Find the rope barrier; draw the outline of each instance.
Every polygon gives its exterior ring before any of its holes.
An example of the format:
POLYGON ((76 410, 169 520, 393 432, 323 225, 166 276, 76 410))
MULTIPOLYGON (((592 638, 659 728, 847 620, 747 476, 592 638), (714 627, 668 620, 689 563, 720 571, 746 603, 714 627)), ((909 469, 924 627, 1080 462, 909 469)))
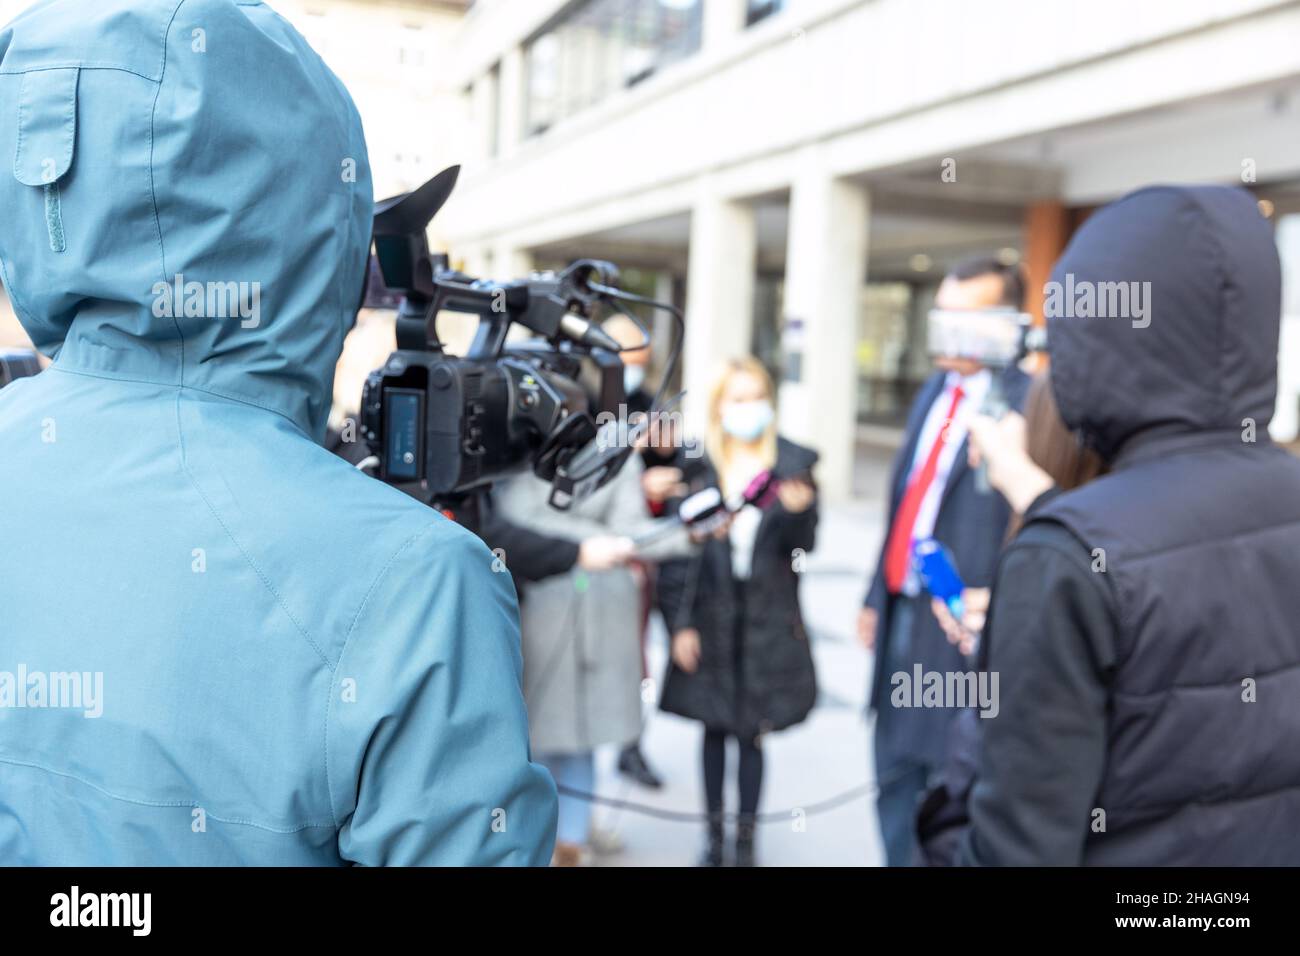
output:
MULTIPOLYGON (((786 810, 760 812, 753 817, 756 823, 788 822, 793 818, 814 816, 826 813, 879 792, 880 786, 902 776, 902 772, 896 771, 879 780, 870 780, 827 798, 802 807, 793 807, 786 810)), ((667 821, 698 824, 711 819, 708 813, 664 809, 638 802, 577 789, 557 784, 557 791, 562 795, 599 805, 667 821)), ((559 664, 575 635, 574 623, 579 594, 571 595, 557 629, 564 636, 554 643, 558 645, 540 670, 540 677, 531 688, 535 698, 544 697, 551 686, 559 664)), ((831 575, 849 573, 847 569, 820 569, 815 573, 831 575)), ((736 822, 741 814, 726 810, 722 817, 728 822, 736 822)), ((695 566, 700 561, 700 555, 698 551, 687 559, 695 566)), ((693 585, 699 577, 692 573, 686 579, 693 585)), ((690 601, 695 596, 681 595, 681 600, 690 601)), ((642 714, 643 731, 647 717, 642 714)))
MULTIPOLYGON (((556 787, 561 795, 672 822, 693 823, 708 822, 710 814, 697 812, 668 810, 641 803, 605 796, 560 785, 556 787)), ((876 781, 868 781, 824 800, 802 807, 796 807, 781 811, 769 811, 758 813, 754 818, 757 823, 789 822, 792 818, 816 816, 839 808, 857 799, 873 795, 879 790, 876 781)), ((736 822, 740 816, 737 812, 727 811, 723 815, 728 822, 736 822)))

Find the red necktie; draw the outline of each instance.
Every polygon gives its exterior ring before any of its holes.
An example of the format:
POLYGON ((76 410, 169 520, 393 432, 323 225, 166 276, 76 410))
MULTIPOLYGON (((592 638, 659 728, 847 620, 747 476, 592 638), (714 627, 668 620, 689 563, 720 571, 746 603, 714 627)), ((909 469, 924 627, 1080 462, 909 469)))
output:
POLYGON ((885 579, 889 593, 900 593, 908 571, 913 530, 919 511, 937 471, 938 461, 946 443, 948 429, 964 395, 961 385, 953 387, 951 405, 930 451, 922 466, 911 478, 893 521, 885 555, 885 579))

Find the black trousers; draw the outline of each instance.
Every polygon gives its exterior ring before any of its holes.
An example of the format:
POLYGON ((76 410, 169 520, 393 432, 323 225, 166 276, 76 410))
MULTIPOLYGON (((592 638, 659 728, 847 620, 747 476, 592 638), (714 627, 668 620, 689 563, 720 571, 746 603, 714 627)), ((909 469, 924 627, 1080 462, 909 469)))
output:
MULTIPOLYGON (((707 808, 712 813, 722 812, 724 808, 724 792, 727 740, 732 735, 723 730, 705 729, 702 754, 707 808)), ((763 756, 760 744, 756 738, 736 738, 739 746, 738 782, 741 816, 751 816, 757 813, 763 774, 763 756)))
MULTIPOLYGON (((706 727, 703 742, 702 757, 707 808, 712 813, 724 811, 727 739, 731 737, 738 741, 738 784, 741 816, 756 815, 760 796, 764 764, 761 746, 757 737, 737 734, 721 729, 706 727)), ((743 698, 744 613, 746 581, 735 580, 732 585, 736 604, 734 646, 735 683, 738 698, 743 698)))

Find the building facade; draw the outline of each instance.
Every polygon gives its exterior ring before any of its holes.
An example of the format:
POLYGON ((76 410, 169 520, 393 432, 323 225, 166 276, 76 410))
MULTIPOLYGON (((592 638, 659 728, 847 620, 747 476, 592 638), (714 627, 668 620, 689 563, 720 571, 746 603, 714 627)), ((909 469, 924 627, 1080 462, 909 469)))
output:
MULTIPOLYGON (((274 0, 270 5, 297 28, 346 85, 362 117, 377 199, 411 190, 441 169, 458 161, 468 150, 462 139, 470 129, 451 65, 455 42, 469 0, 274 0)), ((26 339, 15 320, 7 299, 0 289, 0 347, 26 345, 26 339)), ((34 0, 0 0, 0 25, 6 24, 34 0)))
POLYGON ((717 361, 752 349, 778 374, 782 430, 822 451, 821 482, 834 498, 850 494, 855 442, 896 424, 925 368, 924 317, 937 280, 955 259, 978 252, 1021 261, 1038 292, 1074 227, 1097 205, 1151 182, 1204 181, 1246 184, 1275 221, 1287 277, 1282 386, 1274 431, 1293 439, 1300 409, 1300 50, 1300 4, 1272 0, 1226 0, 1141 4, 1109 0, 479 0, 471 6, 456 44, 455 77, 469 122, 461 184, 437 228, 470 269, 502 277, 588 255, 619 261, 642 287, 676 296, 688 314, 684 377, 688 417, 698 420, 717 361))
MULTIPOLYGON (((407 191, 452 162, 464 165, 458 191, 434 224, 433 239, 469 272, 503 278, 593 255, 620 263, 625 285, 684 306, 688 318, 682 382, 688 417, 698 423, 714 369, 722 359, 752 350, 779 379, 781 428, 823 453, 820 478, 831 497, 850 495, 855 449, 863 441, 889 441, 926 369, 925 318, 937 282, 954 260, 979 252, 1022 263, 1036 292, 1074 229, 1094 207, 1150 182, 1206 181, 1245 184, 1275 223, 1286 285, 1276 437, 1292 441, 1300 427, 1300 43, 1300 4, 1291 0, 1196 0, 1138 4, 1116 0, 281 0, 273 5, 301 30, 349 87, 363 117, 378 197, 407 191)), ((0 346, 22 339, 0 295, 0 346)), ((0 0, 0 23, 20 12, 28 0, 0 0)), ((662 356, 670 327, 654 325, 662 356)))

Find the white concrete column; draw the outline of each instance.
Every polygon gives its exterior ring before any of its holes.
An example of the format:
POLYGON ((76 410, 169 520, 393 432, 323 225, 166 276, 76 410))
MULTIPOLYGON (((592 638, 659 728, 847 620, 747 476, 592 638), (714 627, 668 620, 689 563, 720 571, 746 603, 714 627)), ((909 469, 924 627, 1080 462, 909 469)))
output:
POLYGON ((498 155, 505 157, 512 154, 522 138, 525 108, 524 100, 525 94, 525 58, 522 46, 516 45, 505 52, 501 59, 498 79, 499 89, 497 95, 498 107, 497 125, 497 137, 498 155))
POLYGON ((685 344, 683 357, 684 411, 689 432, 702 436, 706 421, 709 386, 721 362, 749 353, 752 337, 757 244, 755 215, 752 206, 704 192, 692 210, 688 261, 685 344))
POLYGON ((1275 440, 1292 441, 1300 436, 1300 319, 1300 214, 1283 215, 1276 226, 1276 239, 1282 271, 1284 296, 1278 357, 1278 382, 1276 408, 1269 431, 1275 440))
MULTIPOLYGON (((677 334, 673 317, 667 312, 655 311, 649 328, 653 344, 651 364, 657 373, 662 373, 672 344, 677 334)), ((656 275, 654 296, 656 300, 676 305, 674 293, 675 284, 673 275, 670 271, 662 270, 656 275)), ((686 344, 683 340, 683 351, 686 344)))
POLYGON ((476 278, 491 277, 493 272, 492 251, 489 246, 482 244, 476 244, 452 250, 451 265, 476 278))
MULTIPOLYGON (((654 297, 659 301, 672 303, 674 298, 674 277, 672 272, 664 268, 656 272, 654 297)), ((662 316, 666 316, 666 313, 656 312, 656 322, 662 316)), ((667 327, 671 327, 671 319, 669 318, 667 327)), ((4 302, 1 297, 0 302, 4 302)))
POLYGON ((471 85, 471 128, 476 132, 473 145, 475 157, 480 160, 487 160, 493 157, 493 146, 497 136, 498 120, 496 107, 498 79, 496 71, 483 72, 471 85))
POLYGON ((787 437, 815 448, 822 455, 817 475, 824 494, 830 500, 844 500, 851 494, 857 405, 856 359, 858 314, 866 275, 869 199, 866 188, 832 176, 823 168, 815 147, 801 156, 791 192, 784 300, 786 371, 780 387, 780 428, 787 437))
POLYGON ((520 247, 508 239, 498 239, 493 245, 492 250, 490 278, 503 282, 528 276, 534 269, 534 258, 531 251, 520 247))
POLYGON ((747 4, 745 0, 703 0, 702 23, 702 46, 707 49, 729 41, 744 28, 747 4))

